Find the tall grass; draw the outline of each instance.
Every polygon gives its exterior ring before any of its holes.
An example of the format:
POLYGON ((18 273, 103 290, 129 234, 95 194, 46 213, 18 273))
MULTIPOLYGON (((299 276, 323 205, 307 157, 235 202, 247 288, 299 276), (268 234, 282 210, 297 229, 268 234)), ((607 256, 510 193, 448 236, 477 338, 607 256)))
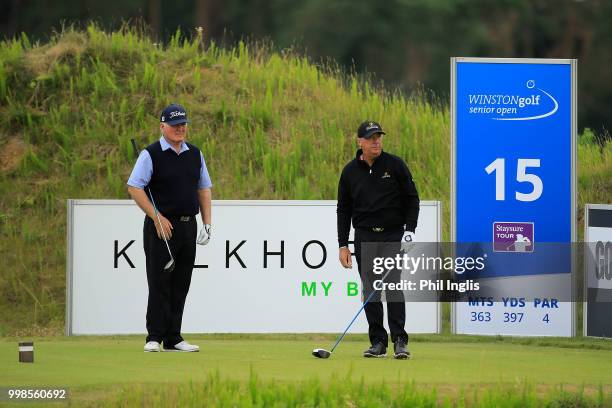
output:
MULTIPOLYGON (((413 172, 422 199, 444 201, 444 236, 448 238, 449 184, 449 116, 447 106, 431 104, 418 95, 409 98, 381 89, 329 66, 320 66, 290 51, 274 52, 265 46, 241 44, 225 50, 213 44, 203 49, 199 35, 184 39, 178 32, 166 46, 155 43, 134 29, 126 28, 108 34, 92 24, 84 31, 67 29, 44 44, 32 44, 25 35, 0 43, 0 142, 5 146, 18 140, 26 145, 24 153, 15 158, 18 164, 0 166, 0 246, 3 271, 0 275, 0 306, 12 311, 0 316, 0 334, 14 327, 63 326, 66 216, 65 203, 67 198, 126 198, 125 183, 134 160, 128 139, 136 138, 141 146, 158 138, 158 113, 170 101, 185 104, 191 118, 189 139, 203 150, 214 184, 214 199, 335 199, 339 171, 354 156, 356 126, 367 117, 381 122, 386 130, 385 149, 404 158, 413 172)), ((588 132, 579 143, 580 186, 579 195, 580 210, 586 202, 609 202, 612 189, 612 144, 597 145, 588 132)))
POLYGON ((323 384, 317 379, 299 383, 261 382, 253 371, 248 382, 222 379, 218 373, 209 375, 206 381, 156 386, 148 385, 125 387, 114 396, 102 401, 96 401, 96 406, 130 407, 134 406, 163 407, 171 406, 192 407, 212 406, 220 407, 467 407, 525 408, 534 407, 602 407, 611 402, 601 386, 595 395, 587 395, 583 389, 575 391, 566 391, 561 385, 544 393, 538 391, 529 384, 504 385, 499 388, 487 386, 471 389, 460 388, 439 394, 435 387, 419 386, 413 382, 389 379, 383 380, 377 385, 367 385, 363 381, 354 381, 349 374, 344 378, 335 377, 323 384))

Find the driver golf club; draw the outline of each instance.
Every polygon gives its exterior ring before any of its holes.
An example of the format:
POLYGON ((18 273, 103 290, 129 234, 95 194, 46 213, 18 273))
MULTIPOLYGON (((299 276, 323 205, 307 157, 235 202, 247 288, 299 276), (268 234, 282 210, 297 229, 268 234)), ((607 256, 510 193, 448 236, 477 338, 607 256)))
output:
MULTIPOLYGON (((377 290, 372 290, 370 294, 360 308, 339 338, 337 340, 333 346, 330 351, 321 348, 317 348, 313 349, 312 354, 313 356, 318 358, 325 359, 329 358, 334 351, 342 340, 354 322, 371 299, 374 294, 377 290)), ((382 283, 393 268, 389 268, 386 272, 384 276, 382 277, 381 282, 382 283)))
MULTIPOLYGON (((175 267, 175 261, 169 246, 163 226, 151 191, 149 187, 146 187, 153 206, 155 214, 159 223, 161 230, 162 236, 170 256, 170 260, 166 264, 163 269, 164 271, 168 272, 172 272, 175 267)), ((138 155, 138 151, 136 143, 134 139, 131 139, 131 141, 135 154, 138 155)))

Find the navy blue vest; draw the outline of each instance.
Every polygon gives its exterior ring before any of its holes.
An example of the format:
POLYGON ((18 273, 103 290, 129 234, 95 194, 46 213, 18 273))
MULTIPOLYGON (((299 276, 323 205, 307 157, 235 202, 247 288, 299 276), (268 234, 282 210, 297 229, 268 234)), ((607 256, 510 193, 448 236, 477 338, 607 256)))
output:
POLYGON ((152 193, 159 212, 166 216, 177 216, 196 215, 199 211, 198 189, 201 165, 200 152, 198 148, 188 143, 189 150, 177 155, 172 148, 162 151, 161 144, 157 141, 146 148, 151 157, 153 166, 153 173, 148 186, 152 193))

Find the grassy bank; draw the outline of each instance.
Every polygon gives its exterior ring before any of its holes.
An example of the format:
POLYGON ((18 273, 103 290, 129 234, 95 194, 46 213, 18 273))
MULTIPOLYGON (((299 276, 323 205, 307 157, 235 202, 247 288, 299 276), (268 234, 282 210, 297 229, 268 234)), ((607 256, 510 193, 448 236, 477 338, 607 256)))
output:
MULTIPOLYGON (((0 276, 0 307, 11 312, 0 315, 0 335, 27 329, 34 333, 58 332, 63 327, 65 296, 66 198, 126 198, 125 183, 134 159, 128 139, 136 138, 141 146, 158 138, 158 112, 168 103, 178 101, 186 106, 191 118, 190 140, 204 150, 213 182, 215 199, 335 199, 339 171, 354 154, 356 126, 366 117, 380 121, 387 132, 385 148, 405 159, 413 172, 422 200, 443 200, 444 236, 448 238, 449 160, 450 151, 448 106, 430 104, 418 96, 408 98, 380 89, 329 66, 321 66, 291 52, 273 52, 263 47, 241 44, 231 49, 202 46, 197 35, 188 40, 175 36, 166 46, 159 45, 130 29, 106 34, 92 25, 85 31, 66 30, 45 44, 33 44, 24 36, 0 43, 0 142, 4 146, 0 158, 0 247, 3 270, 0 276)), ((609 202, 612 189, 612 144, 598 145, 587 131, 578 145, 580 221, 585 202, 609 202)))

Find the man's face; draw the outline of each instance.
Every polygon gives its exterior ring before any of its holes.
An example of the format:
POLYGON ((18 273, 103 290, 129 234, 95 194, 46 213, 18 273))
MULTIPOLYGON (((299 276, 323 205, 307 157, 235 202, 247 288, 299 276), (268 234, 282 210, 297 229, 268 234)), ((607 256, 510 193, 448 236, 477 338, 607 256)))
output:
POLYGON ((367 139, 365 138, 358 138, 359 145, 363 152, 363 154, 369 157, 376 157, 381 154, 382 150, 382 140, 383 134, 376 134, 367 139))
POLYGON ((173 125, 162 123, 161 122, 160 127, 162 133, 170 143, 180 143, 184 141, 186 137, 187 131, 187 124, 185 123, 173 125))

